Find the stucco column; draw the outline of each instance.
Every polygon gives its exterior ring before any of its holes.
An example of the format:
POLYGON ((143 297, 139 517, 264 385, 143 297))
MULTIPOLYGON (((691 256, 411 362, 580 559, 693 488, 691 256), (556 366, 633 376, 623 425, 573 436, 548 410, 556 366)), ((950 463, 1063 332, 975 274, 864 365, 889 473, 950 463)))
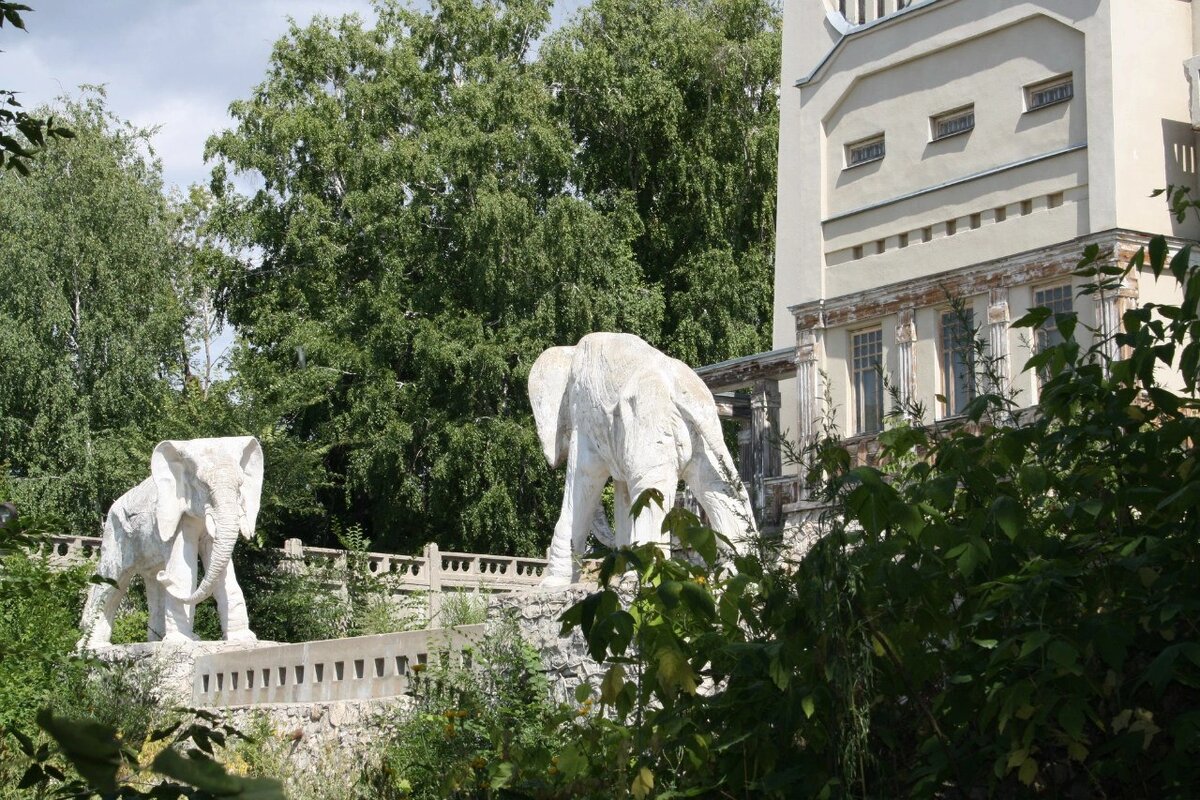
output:
POLYGON ((915 377, 913 357, 913 345, 916 339, 915 312, 911 307, 899 311, 895 335, 897 358, 896 388, 900 407, 906 419, 913 420, 912 409, 912 401, 914 397, 915 377))
POLYGON ((1119 285, 1099 292, 1097 312, 1099 332, 1102 338, 1102 350, 1106 358, 1104 365, 1105 375, 1109 370, 1109 363, 1122 357, 1121 349, 1115 341, 1115 337, 1122 329, 1122 317, 1126 310, 1136 305, 1137 293, 1136 277, 1132 272, 1121 278, 1119 285))
POLYGON ((991 289, 989 296, 988 314, 988 352, 991 363, 988 374, 995 377, 997 385, 986 386, 986 390, 1003 396, 1007 392, 1010 385, 1009 331, 1010 319, 1007 286, 991 289))
MULTIPOLYGON (((823 413, 822 390, 820 383, 820 365, 824 334, 823 321, 819 316, 814 327, 797 329, 796 367, 798 418, 798 450, 802 454, 816 441, 820 430, 820 421, 823 413)), ((808 465, 801 463, 797 488, 797 499, 808 497, 805 482, 808 465)))
POLYGON ((753 472, 750 492, 756 511, 761 512, 766 503, 765 479, 781 474, 781 460, 778 437, 781 398, 778 388, 778 382, 773 380, 760 380, 755 383, 751 399, 751 445, 753 457, 753 472))
POLYGON ((800 448, 808 447, 816 438, 822 413, 821 402, 821 388, 819 382, 819 360, 822 332, 819 328, 799 332, 796 361, 797 372, 799 443, 800 448))

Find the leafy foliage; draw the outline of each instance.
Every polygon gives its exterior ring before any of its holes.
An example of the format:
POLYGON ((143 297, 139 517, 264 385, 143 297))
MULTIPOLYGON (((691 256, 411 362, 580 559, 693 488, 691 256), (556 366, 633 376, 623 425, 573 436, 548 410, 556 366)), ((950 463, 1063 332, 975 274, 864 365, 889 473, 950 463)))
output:
MULTIPOLYGON (((79 637, 78 621, 82 608, 82 595, 90 571, 86 565, 64 570, 52 568, 44 554, 31 553, 22 548, 16 548, 0 560, 0 726, 29 729, 39 708, 74 690, 82 680, 82 665, 71 661, 70 655, 79 637)), ((34 531, 27 526, 23 532, 29 536, 34 531)))
POLYGON ((230 737, 238 738, 242 735, 207 712, 195 711, 196 721, 186 721, 152 732, 148 740, 165 744, 149 764, 140 764, 138 754, 122 743, 114 729, 91 720, 60 717, 44 710, 38 714, 38 724, 57 745, 52 749, 47 743, 36 747, 34 741, 14 729, 9 731, 30 763, 16 788, 38 790, 39 796, 51 789, 57 797, 188 798, 211 800, 218 798, 244 798, 248 800, 283 800, 282 788, 276 779, 257 777, 248 778, 230 775, 213 759, 215 748, 223 747, 230 737))
MULTIPOLYGON (((1103 336, 1068 313, 1055 318, 1066 340, 1035 355, 1026 368, 1042 371, 1039 412, 1016 426, 992 421, 1015 417, 1008 398, 984 393, 968 406, 968 423, 951 430, 897 425, 880 435, 885 468, 852 467, 836 434, 818 444, 810 480, 827 476, 823 537, 802 559, 781 566, 754 553, 737 559, 735 575, 714 574, 664 560, 650 548, 614 554, 613 568, 635 567, 639 586, 629 607, 608 587, 564 614, 564 628, 581 627, 593 652, 611 663, 600 698, 634 726, 631 766, 678 791, 744 796, 968 797, 1190 795, 1199 783, 1196 704, 1200 662, 1196 487, 1197 402, 1200 276, 1188 246, 1173 256, 1159 237, 1127 265, 1108 265, 1092 247, 1076 273, 1089 282, 1084 291, 1103 298, 1129 270, 1144 280, 1179 280, 1182 305, 1148 303, 1124 313, 1116 360, 1103 336)), ((1037 309, 1015 326, 1036 329, 1049 315, 1037 309)))
MULTIPOLYGON (((17 100, 18 92, 10 89, 0 89, 0 143, 0 165, 5 169, 12 169, 22 176, 31 174, 28 160, 34 157, 40 149, 45 147, 47 139, 74 139, 74 132, 56 121, 53 116, 41 117, 32 115, 20 109, 22 104, 17 100)), ((28 5, 4 0, 0 4, 0 29, 6 24, 13 28, 27 30, 21 13, 33 10, 28 5)))
POLYGON ((544 791, 555 783, 551 760, 573 731, 575 714, 552 702, 536 651, 522 641, 515 621, 507 620, 470 652, 471 666, 455 663, 443 654, 415 667, 412 692, 416 705, 400 713, 399 723, 378 766, 365 771, 360 785, 372 796, 387 798, 439 799, 502 796, 551 796, 544 791))

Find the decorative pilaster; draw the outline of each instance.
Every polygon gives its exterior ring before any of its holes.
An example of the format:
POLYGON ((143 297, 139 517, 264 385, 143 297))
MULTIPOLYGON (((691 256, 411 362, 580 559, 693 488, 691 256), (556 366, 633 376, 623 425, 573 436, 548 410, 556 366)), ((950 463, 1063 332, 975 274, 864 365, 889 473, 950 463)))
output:
POLYGON ((751 399, 751 444, 754 469, 752 478, 751 495, 756 511, 762 512, 766 502, 765 479, 781 474, 781 457, 779 445, 779 412, 781 401, 777 380, 761 380, 756 382, 751 399))
POLYGON ((823 332, 819 327, 798 332, 797 353, 796 357, 799 417, 799 444, 801 448, 807 447, 816 439, 821 413, 821 388, 819 384, 819 363, 823 332))
POLYGON ((898 401, 906 419, 912 420, 912 401, 914 396, 915 376, 913 357, 913 345, 916 339, 915 313, 913 308, 899 310, 895 335, 897 358, 896 386, 898 401))
POLYGON ((1110 362, 1122 358, 1121 348, 1117 344, 1115 337, 1122 330, 1122 318, 1126 310, 1136 307, 1137 295, 1137 276, 1132 272, 1121 277, 1120 284, 1099 294, 1098 313, 1098 322, 1099 332, 1102 338, 1102 351, 1105 356, 1104 370, 1107 376, 1110 362))
POLYGON ((1007 286, 990 289, 988 311, 988 351, 991 364, 987 374, 995 377, 997 385, 987 386, 987 391, 1003 396, 1008 390, 1010 383, 1009 333, 1010 319, 1007 286))
MULTIPOLYGON (((819 378, 820 362, 823 355, 824 322, 822 313, 818 315, 813 326, 797 329, 796 368, 798 401, 798 447, 802 454, 817 440, 822 412, 822 387, 819 378)), ((808 493, 805 484, 808 465, 800 464, 797 499, 806 497, 808 493)))

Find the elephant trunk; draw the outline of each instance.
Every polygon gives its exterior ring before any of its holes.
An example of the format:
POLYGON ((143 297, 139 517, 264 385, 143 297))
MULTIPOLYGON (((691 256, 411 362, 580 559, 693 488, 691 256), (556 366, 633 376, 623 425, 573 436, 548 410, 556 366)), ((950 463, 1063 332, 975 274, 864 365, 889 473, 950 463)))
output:
POLYGON ((205 574, 196 590, 189 595, 177 592, 174 586, 166 585, 166 589, 172 596, 188 605, 193 605, 207 599, 211 594, 218 581, 223 580, 225 571, 229 563, 238 535, 238 527, 236 519, 224 520, 216 524, 210 516, 206 521, 206 526, 214 541, 209 559, 205 565, 205 574))

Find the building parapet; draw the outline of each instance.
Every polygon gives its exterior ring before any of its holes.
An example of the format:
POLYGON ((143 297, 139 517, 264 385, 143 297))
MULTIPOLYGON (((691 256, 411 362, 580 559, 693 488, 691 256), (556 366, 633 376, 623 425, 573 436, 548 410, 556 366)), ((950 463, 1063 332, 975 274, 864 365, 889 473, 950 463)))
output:
POLYGON ((261 647, 200 655, 196 659, 193 675, 192 702, 195 707, 222 707, 285 703, 305 703, 367 700, 399 696, 408 691, 413 675, 435 660, 448 659, 469 667, 471 645, 483 637, 485 624, 454 628, 404 632, 261 647))
POLYGON ((696 368, 695 371, 713 392, 733 390, 752 386, 759 381, 794 377, 796 347, 791 346, 766 352, 752 354, 696 368))

